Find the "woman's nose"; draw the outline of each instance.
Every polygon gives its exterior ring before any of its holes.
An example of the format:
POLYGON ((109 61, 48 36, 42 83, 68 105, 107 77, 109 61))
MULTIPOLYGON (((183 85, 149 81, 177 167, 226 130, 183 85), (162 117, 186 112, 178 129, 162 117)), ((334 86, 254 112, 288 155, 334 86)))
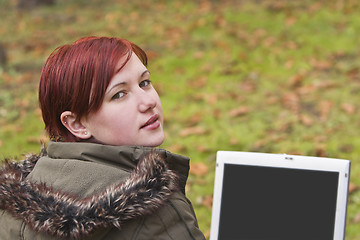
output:
POLYGON ((146 112, 147 110, 155 108, 157 104, 157 99, 155 95, 157 95, 155 91, 142 91, 142 92, 139 97, 139 111, 142 112, 146 112))

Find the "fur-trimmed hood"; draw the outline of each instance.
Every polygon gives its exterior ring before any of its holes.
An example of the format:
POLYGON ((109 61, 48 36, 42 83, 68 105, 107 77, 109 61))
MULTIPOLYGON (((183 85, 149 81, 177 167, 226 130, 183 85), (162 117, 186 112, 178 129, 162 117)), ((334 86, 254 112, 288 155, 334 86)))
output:
POLYGON ((120 229, 125 222, 152 213, 164 204, 174 191, 179 189, 177 176, 173 171, 168 169, 167 164, 163 157, 155 151, 151 151, 140 160, 134 170, 126 180, 119 184, 111 186, 102 192, 82 199, 53 189, 42 183, 34 183, 25 179, 32 170, 40 157, 46 154, 34 155, 28 157, 23 161, 15 163, 7 161, 6 165, 0 170, 0 209, 4 209, 16 218, 21 219, 36 232, 41 232, 61 238, 79 239, 85 237, 95 229, 101 227, 115 227, 120 229))

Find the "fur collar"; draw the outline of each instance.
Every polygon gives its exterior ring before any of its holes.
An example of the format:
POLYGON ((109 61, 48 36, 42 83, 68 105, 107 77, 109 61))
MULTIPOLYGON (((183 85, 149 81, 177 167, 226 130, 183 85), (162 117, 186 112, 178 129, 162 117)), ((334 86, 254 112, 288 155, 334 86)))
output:
POLYGON ((43 184, 37 184, 27 181, 26 177, 31 171, 40 157, 47 153, 29 156, 23 161, 19 163, 11 162, 7 161, 6 165, 0 170, 0 209, 4 209, 12 214, 13 216, 26 222, 34 231, 46 233, 50 235, 62 238, 80 239, 88 235, 95 229, 101 227, 114 227, 121 229, 122 225, 129 220, 141 217, 152 213, 164 204, 172 193, 178 190, 178 177, 173 171, 169 170, 163 158, 156 151, 152 151, 140 161, 135 169, 127 180, 117 185, 111 186, 101 193, 82 199, 54 190, 50 187, 43 184))

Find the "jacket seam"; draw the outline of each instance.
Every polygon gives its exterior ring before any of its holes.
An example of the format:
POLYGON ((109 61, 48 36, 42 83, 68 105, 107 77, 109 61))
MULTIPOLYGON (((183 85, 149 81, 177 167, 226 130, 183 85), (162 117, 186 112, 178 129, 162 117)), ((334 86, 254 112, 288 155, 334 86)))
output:
POLYGON ((174 239, 170 234, 168 231, 168 229, 162 218, 160 217, 158 213, 156 213, 156 214, 160 220, 166 232, 170 239, 174 240, 174 239))
POLYGON ((174 209, 182 223, 183 223, 188 233, 191 238, 191 239, 195 240, 195 238, 192 233, 189 227, 186 223, 185 219, 183 217, 180 212, 172 202, 173 201, 169 200, 170 206, 174 209))
POLYGON ((20 227, 20 238, 21 240, 25 240, 25 232, 26 224, 23 220, 20 227))
POLYGON ((140 224, 139 222, 139 226, 137 227, 133 236, 132 239, 135 240, 137 239, 140 232, 143 227, 145 219, 143 218, 142 217, 140 224))
POLYGON ((53 186, 58 180, 59 180, 61 175, 62 175, 63 172, 62 172, 65 167, 65 165, 67 165, 69 161, 64 162, 63 164, 56 175, 56 177, 52 183, 53 186))

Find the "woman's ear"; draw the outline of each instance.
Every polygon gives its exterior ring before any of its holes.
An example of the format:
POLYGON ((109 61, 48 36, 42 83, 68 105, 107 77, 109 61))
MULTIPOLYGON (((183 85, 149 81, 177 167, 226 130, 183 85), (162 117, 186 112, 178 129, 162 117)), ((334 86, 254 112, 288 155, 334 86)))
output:
POLYGON ((81 139, 89 139, 91 136, 91 134, 87 129, 81 122, 81 121, 77 119, 75 114, 70 111, 66 111, 61 114, 60 119, 63 125, 75 136, 81 139))

